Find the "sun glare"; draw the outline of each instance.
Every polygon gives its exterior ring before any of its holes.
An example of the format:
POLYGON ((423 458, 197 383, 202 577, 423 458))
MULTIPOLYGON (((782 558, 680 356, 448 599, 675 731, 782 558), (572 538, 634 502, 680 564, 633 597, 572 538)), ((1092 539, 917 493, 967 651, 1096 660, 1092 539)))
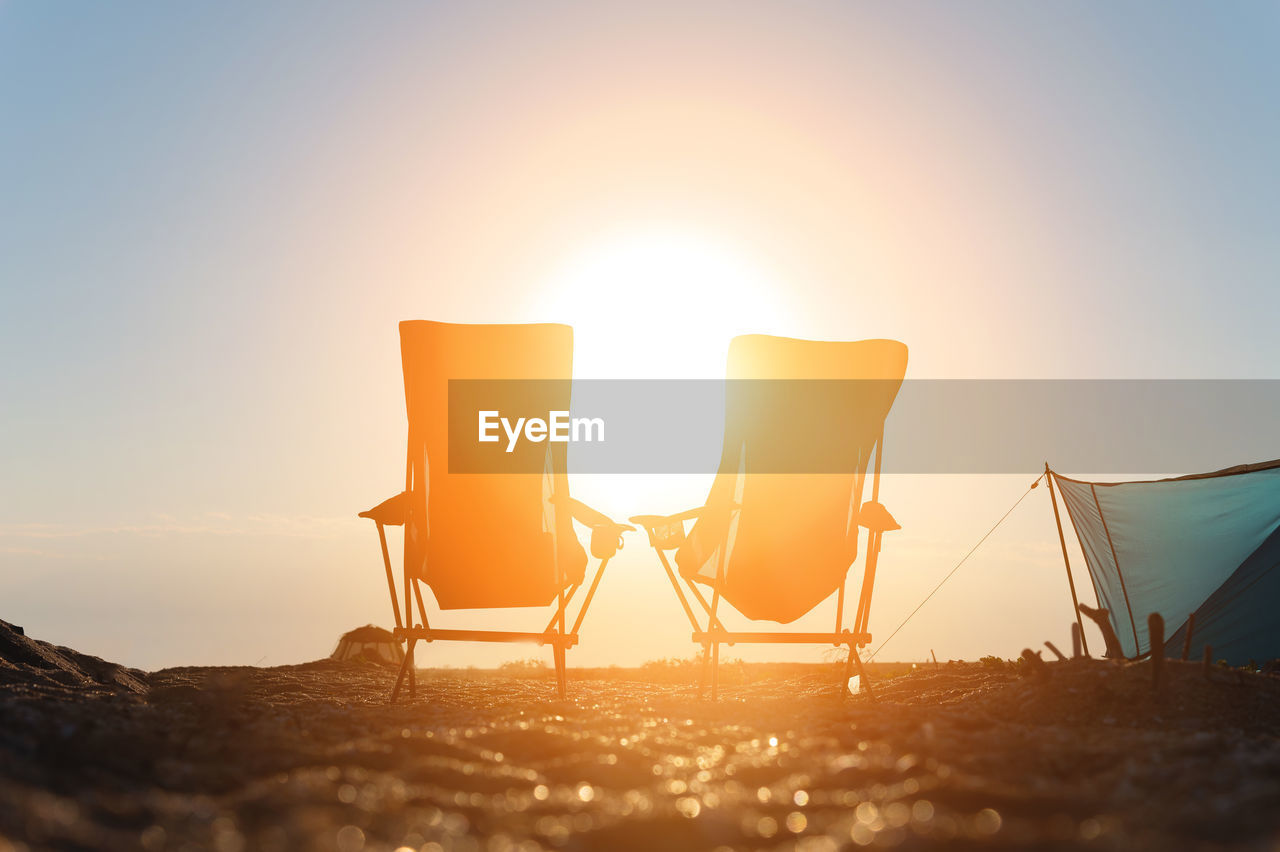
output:
POLYGON ((751 332, 788 333, 780 283, 771 278, 766 267, 737 246, 689 232, 655 229, 629 232, 601 240, 573 256, 551 274, 549 318, 575 326, 575 376, 595 378, 718 378, 724 375, 728 343, 734 335, 751 332))
MULTIPOLYGON (((751 332, 795 334, 784 306, 785 289, 748 248, 693 231, 670 228, 633 229, 603 238, 569 257, 551 275, 548 319, 574 325, 574 378, 616 379, 724 378, 729 345, 734 336, 751 332)), ((618 510, 675 511, 697 503, 704 497, 711 478, 711 470, 690 476, 574 475, 574 493, 591 504, 618 510)), ((575 470, 571 451, 570 470, 575 470)))

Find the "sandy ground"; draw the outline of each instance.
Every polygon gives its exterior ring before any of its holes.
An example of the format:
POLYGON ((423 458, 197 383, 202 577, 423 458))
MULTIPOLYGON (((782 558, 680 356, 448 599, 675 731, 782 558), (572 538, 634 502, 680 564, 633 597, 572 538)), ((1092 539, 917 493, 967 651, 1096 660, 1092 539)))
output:
POLYGON ((174 669, 145 675, 54 648, 68 666, 15 658, 32 652, 17 641, 0 642, 0 849, 429 850, 523 850, 800 849, 968 847, 1125 849, 1280 848, 1280 682, 1269 676, 1173 664, 1162 696, 1152 695, 1149 665, 1087 661, 1051 664, 1039 677, 1010 666, 954 663, 875 681, 876 700, 837 692, 835 667, 729 667, 718 703, 696 697, 694 668, 573 672, 570 699, 559 701, 547 676, 423 671, 413 700, 387 705, 393 672, 370 664, 329 662, 274 668, 174 669))

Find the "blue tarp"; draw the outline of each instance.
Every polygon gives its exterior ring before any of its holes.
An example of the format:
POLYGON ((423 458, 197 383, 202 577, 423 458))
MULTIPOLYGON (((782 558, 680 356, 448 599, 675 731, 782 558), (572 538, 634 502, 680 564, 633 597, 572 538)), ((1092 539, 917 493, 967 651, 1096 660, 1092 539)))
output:
POLYGON ((1090 482, 1053 475, 1081 545, 1100 605, 1110 611, 1110 620, 1127 656, 1148 653, 1147 616, 1157 611, 1165 620, 1167 655, 1181 655, 1189 615, 1195 613, 1191 658, 1199 658, 1205 645, 1212 646, 1213 657, 1237 665, 1280 658, 1280 534, 1280 464, 1279 460, 1166 480, 1113 483, 1090 482))

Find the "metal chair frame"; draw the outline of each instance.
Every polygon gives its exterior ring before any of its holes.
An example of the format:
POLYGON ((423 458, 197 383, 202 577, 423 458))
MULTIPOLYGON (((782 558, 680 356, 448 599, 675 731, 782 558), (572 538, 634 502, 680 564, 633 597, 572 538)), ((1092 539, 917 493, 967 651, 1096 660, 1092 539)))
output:
MULTIPOLYGON (((554 613, 544 630, 536 632, 438 628, 430 625, 420 585, 422 580, 411 575, 407 566, 403 573, 403 611, 397 590, 386 539, 385 526, 400 526, 404 522, 376 516, 376 509, 360 514, 373 520, 377 528, 387 583, 396 625, 393 633, 398 641, 408 641, 404 660, 400 667, 390 700, 394 704, 407 678, 410 698, 416 694, 416 680, 414 660, 415 649, 417 642, 456 641, 499 643, 532 643, 540 646, 552 644, 558 695, 563 699, 567 694, 566 650, 578 644, 578 632, 611 557, 601 558, 570 629, 566 629, 569 606, 586 579, 585 572, 582 583, 569 583, 558 592, 554 613), (413 607, 415 599, 420 623, 415 625, 413 607)), ((623 525, 616 525, 620 534, 623 525)))
MULTIPOLYGON (((869 533, 862 587, 852 629, 844 628, 844 611, 848 570, 836 593, 835 627, 831 632, 759 631, 731 631, 725 628, 719 616, 720 592, 724 577, 724 555, 727 548, 721 547, 710 603, 693 579, 679 573, 671 564, 665 551, 677 549, 683 542, 684 536, 673 542, 660 535, 658 528, 678 523, 683 531, 684 522, 699 517, 705 506, 668 516, 639 515, 629 519, 644 529, 693 629, 692 641, 702 646, 702 667, 699 688, 700 695, 705 689, 709 665, 712 700, 718 699, 718 665, 720 644, 827 644, 848 649, 841 686, 847 683, 855 666, 866 691, 872 696, 869 679, 857 650, 873 640, 867 628, 875 576, 884 529, 868 528, 869 533), (689 597, 702 608, 705 624, 700 624, 689 597), (684 581, 690 595, 681 588, 680 579, 684 581)), ((883 433, 875 443, 875 461, 872 482, 872 503, 878 503, 883 433)), ((859 473, 858 494, 866 473, 859 473)))

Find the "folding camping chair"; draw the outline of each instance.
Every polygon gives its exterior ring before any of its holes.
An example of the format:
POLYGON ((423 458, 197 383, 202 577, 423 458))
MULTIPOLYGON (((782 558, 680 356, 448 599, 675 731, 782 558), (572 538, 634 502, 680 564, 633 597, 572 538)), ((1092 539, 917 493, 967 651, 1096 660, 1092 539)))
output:
POLYGON ((409 430, 405 491, 360 514, 376 523, 395 620, 395 638, 409 643, 390 700, 395 701, 407 676, 411 696, 415 690, 414 653, 418 641, 532 642, 553 647, 558 693, 566 694, 565 652, 577 643, 579 629, 608 562, 622 544, 621 533, 634 528, 619 523, 569 497, 564 443, 526 441, 518 452, 506 453, 504 442, 478 443, 478 411, 504 405, 503 414, 546 417, 550 411, 569 410, 573 329, 560 324, 464 325, 410 320, 399 324, 409 430), (530 632, 438 628, 431 626, 420 585, 427 584, 441 610, 555 606, 545 630, 530 632), (592 529, 591 551, 600 562, 570 628, 568 607, 586 580, 587 555, 574 533, 574 519, 592 529), (389 525, 404 526, 403 597, 398 596, 384 530, 389 525))
POLYGON ((884 422, 904 378, 908 348, 897 341, 819 342, 758 335, 736 337, 730 345, 725 400, 725 431, 720 465, 705 506, 670 516, 638 515, 629 520, 644 528, 703 650, 703 684, 709 661, 713 699, 717 695, 719 644, 754 643, 828 644, 847 647, 846 682, 855 663, 864 675, 857 649, 872 641, 867 625, 882 534, 900 527, 879 501, 884 422), (722 600, 750 619, 789 624, 835 593, 835 627, 829 632, 774 632, 730 631, 722 622, 722 600), (857 561, 860 526, 868 530, 861 590, 851 629, 844 627, 845 588, 850 567, 857 561), (864 483, 871 466, 871 499, 863 504, 864 483), (694 604, 702 609, 703 624, 695 613, 694 604), (674 569, 666 553, 675 550, 674 569))

